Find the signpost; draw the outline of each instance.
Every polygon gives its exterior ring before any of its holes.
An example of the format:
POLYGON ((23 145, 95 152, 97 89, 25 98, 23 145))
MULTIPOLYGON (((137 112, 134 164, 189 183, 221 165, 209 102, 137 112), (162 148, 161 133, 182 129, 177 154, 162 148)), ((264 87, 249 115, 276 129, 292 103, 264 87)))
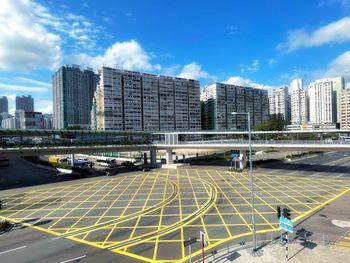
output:
POLYGON ((202 263, 204 263, 204 247, 207 243, 206 237, 204 232, 202 231, 200 231, 200 238, 202 249, 202 263))
POLYGON ((232 162, 234 159, 235 169, 236 171, 236 162, 238 155, 237 153, 231 153, 231 170, 232 168, 232 162))
POLYGON ((286 231, 285 234, 286 255, 286 261, 288 262, 289 257, 288 254, 288 232, 293 233, 294 229, 294 224, 292 220, 290 218, 290 210, 285 208, 284 210, 283 208, 283 217, 282 215, 279 219, 279 225, 281 229, 281 231, 284 230, 286 231), (287 217, 284 217, 285 216, 287 217))
POLYGON ((191 263, 192 262, 191 257, 191 244, 195 243, 197 242, 197 238, 196 237, 192 237, 187 240, 183 241, 184 248, 185 247, 187 247, 188 245, 189 249, 189 263, 191 263))

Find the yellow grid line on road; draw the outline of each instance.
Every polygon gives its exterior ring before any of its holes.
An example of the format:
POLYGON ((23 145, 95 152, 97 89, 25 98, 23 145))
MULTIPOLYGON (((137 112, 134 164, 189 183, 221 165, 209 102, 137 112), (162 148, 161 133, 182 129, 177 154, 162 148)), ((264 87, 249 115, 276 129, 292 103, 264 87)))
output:
MULTIPOLYGON (((159 236, 157 236, 155 242, 155 244, 153 254, 153 260, 155 260, 157 255, 158 249, 159 236)), ((160 230, 162 225, 162 220, 164 207, 165 206, 161 207, 159 220, 158 229, 159 230, 160 230)), ((163 194, 163 199, 165 199, 167 189, 165 186, 163 194)), ((166 176, 166 181, 168 181, 169 173, 169 171, 166 176)), ((180 197, 179 198, 180 200, 180 197)))
MULTIPOLYGON (((194 195, 195 202, 197 206, 197 209, 199 209, 199 204, 196 193, 193 186, 192 181, 190 178, 190 177, 187 170, 186 169, 187 179, 189 181, 192 191, 193 197, 194 195)), ((200 216, 201 226, 202 227, 205 234, 208 240, 208 244, 210 244, 209 236, 206 227, 205 229, 205 225, 202 215, 200 216)), ((204 187, 206 186, 204 185, 203 185, 204 187)), ((205 189, 207 190, 206 187, 205 189)))
POLYGON ((250 230, 251 232, 252 230, 252 229, 250 225, 245 219, 240 212, 232 202, 230 199, 217 183, 211 176, 208 171, 209 170, 205 170, 205 171, 212 180, 216 186, 221 192, 225 197, 227 200, 231 205, 231 206, 236 212, 241 219, 250 230))
MULTIPOLYGON (((114 224, 109 233, 106 237, 102 244, 103 247, 104 245, 114 231, 116 227, 117 224, 114 224)), ((128 208, 129 210, 129 205, 132 203, 133 199, 134 198, 131 198, 127 205, 126 204, 125 208, 120 216, 119 216, 120 218, 124 216, 124 215, 128 208)), ((146 175, 143 180, 141 184, 139 186, 133 197, 135 197, 139 191, 143 186, 144 181, 145 182, 149 175, 146 175)), ((154 181, 156 181, 155 177, 154 179, 153 177, 154 181)))
MULTIPOLYGON (((216 209, 217 213, 220 218, 220 221, 221 219, 223 225, 224 225, 226 232, 227 230, 228 236, 232 236, 232 235, 225 221, 222 216, 222 215, 217 207, 216 203, 215 205, 214 203, 214 208, 216 209)), ((196 170, 196 173, 198 177, 202 179, 199 173, 198 174, 198 170, 196 170)), ((209 193, 207 189, 208 195, 209 193)), ((209 225, 207 224, 206 224, 207 226, 209 225)), ((213 239, 210 240, 213 241, 213 239)), ((208 212, 207 214, 209 214, 208 212)))
MULTIPOLYGON (((106 198, 106 196, 113 192, 122 182, 123 181, 120 181, 111 189, 105 194, 103 198, 98 201, 95 201, 95 204, 82 215, 79 220, 78 220, 70 227, 73 228, 83 219, 87 217, 85 216, 96 207, 100 202, 106 198)), ((84 201, 78 206, 80 206, 84 203, 86 203, 86 201, 84 201)), ((64 233, 70 232, 70 229, 69 229, 64 233)), ((89 197, 95 197, 95 195, 91 196, 89 197)), ((101 189, 104 187, 99 188, 101 189)), ((66 216, 65 216, 66 218, 68 217, 66 216)))
MULTIPOLYGON (((251 208, 252 206, 251 202, 250 202, 239 193, 230 183, 225 180, 225 183, 230 186, 231 190, 232 189, 244 199, 251 208)), ((270 228, 274 228, 268 220, 254 207, 254 211, 267 223, 272 227, 270 228)), ((249 188, 244 185, 234 176, 233 178, 241 185, 245 188, 249 190, 249 188)), ((217 174, 218 174, 222 177, 220 178, 224 178, 221 173, 220 174, 217 170, 217 174)), ((259 196, 258 198, 262 200, 259 196)), ((255 195, 254 198, 256 198, 255 195)))
MULTIPOLYGON (((51 225, 50 226, 48 229, 50 229, 54 226, 58 224, 60 222, 66 218, 66 216, 67 216, 71 213, 73 212, 71 211, 69 211, 69 212, 65 214, 65 215, 60 218, 62 219, 60 219, 51 225)), ((102 189, 103 187, 104 186, 108 184, 109 182, 110 184, 110 181, 106 181, 104 185, 100 187, 98 191, 102 189)), ((80 203, 80 205, 85 202, 83 201, 80 203)), ((77 198, 79 196, 78 194, 77 198)), ((58 210, 57 208, 56 212, 58 210)))

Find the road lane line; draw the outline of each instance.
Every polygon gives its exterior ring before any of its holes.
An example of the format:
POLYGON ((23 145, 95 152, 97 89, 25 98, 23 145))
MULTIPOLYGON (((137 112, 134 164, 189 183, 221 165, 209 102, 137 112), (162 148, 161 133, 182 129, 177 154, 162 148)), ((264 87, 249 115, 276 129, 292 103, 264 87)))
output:
POLYGON ((86 257, 86 255, 85 255, 78 257, 63 261, 59 262, 62 263, 66 263, 74 261, 79 260, 86 257))
POLYGON ((28 247, 26 246, 22 246, 20 247, 19 247, 12 249, 1 252, 0 251, 0 255, 3 254, 14 251, 28 247))

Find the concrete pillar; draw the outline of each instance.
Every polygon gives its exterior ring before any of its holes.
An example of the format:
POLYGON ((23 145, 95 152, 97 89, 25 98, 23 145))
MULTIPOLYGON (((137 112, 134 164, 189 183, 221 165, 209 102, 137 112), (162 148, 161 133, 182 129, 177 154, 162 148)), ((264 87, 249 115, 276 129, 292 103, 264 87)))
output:
POLYGON ((157 161, 156 160, 157 156, 156 155, 156 151, 155 149, 151 149, 150 152, 150 159, 151 165, 152 167, 156 166, 157 161))
POLYGON ((167 149, 166 152, 166 158, 167 164, 173 164, 174 162, 173 163, 172 149, 167 149))
POLYGON ((244 169, 247 165, 247 155, 245 151, 241 151, 239 155, 238 166, 239 169, 244 169))
POLYGON ((74 164, 74 154, 71 154, 70 156, 71 166, 75 165, 74 164))

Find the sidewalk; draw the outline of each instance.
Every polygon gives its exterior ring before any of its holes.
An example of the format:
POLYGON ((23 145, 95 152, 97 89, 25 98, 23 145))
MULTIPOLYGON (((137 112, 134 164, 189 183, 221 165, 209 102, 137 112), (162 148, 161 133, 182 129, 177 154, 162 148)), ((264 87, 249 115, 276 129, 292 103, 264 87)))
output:
MULTIPOLYGON (((303 243, 293 242, 293 244, 289 244, 288 248, 289 258, 288 262, 297 263, 306 263, 310 262, 325 263, 338 263, 349 262, 350 254, 350 248, 343 247, 332 245, 328 245, 326 246, 307 241, 309 242, 303 243)), ((254 257, 251 253, 251 250, 243 250, 233 253, 227 254, 226 250, 215 255, 215 263, 231 262, 238 263, 277 263, 286 262, 286 252, 285 247, 283 247, 279 244, 273 244, 263 247, 254 257)), ((205 261, 206 263, 213 262, 213 257, 211 256, 205 261)))

